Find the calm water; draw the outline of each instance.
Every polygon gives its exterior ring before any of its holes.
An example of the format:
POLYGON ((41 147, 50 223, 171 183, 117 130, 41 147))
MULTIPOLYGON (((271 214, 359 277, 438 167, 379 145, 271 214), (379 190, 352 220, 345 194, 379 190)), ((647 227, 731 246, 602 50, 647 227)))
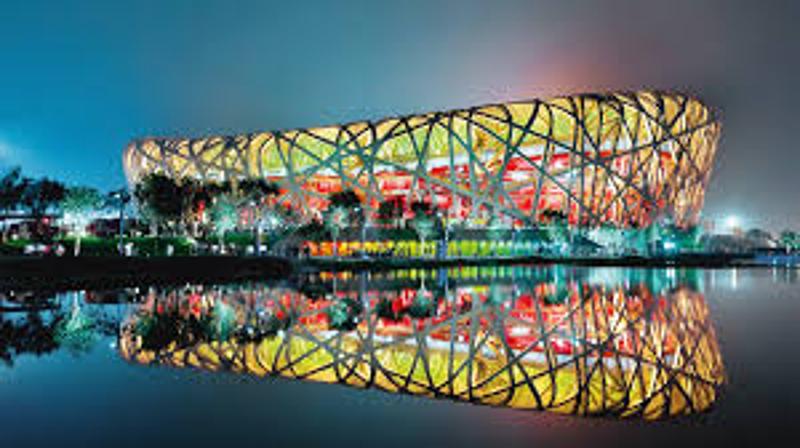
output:
POLYGON ((49 294, 7 294, 0 303, 0 432, 4 446, 170 445, 221 446, 229 444, 347 446, 370 444, 402 446, 513 444, 591 442, 598 445, 639 443, 704 445, 720 439, 756 442, 796 427, 800 395, 795 386, 800 296, 796 270, 657 270, 519 267, 430 272, 402 271, 372 276, 365 274, 313 275, 272 284, 205 285, 49 294))

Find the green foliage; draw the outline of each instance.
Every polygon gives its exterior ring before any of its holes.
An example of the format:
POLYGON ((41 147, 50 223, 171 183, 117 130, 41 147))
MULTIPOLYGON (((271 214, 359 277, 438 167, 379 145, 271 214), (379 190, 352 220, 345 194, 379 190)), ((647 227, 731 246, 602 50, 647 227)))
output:
POLYGON ((326 226, 318 220, 312 220, 298 227, 295 232, 297 236, 303 239, 311 241, 324 241, 330 237, 326 226))
POLYGON ((67 190, 61 202, 62 211, 65 213, 81 213, 87 210, 94 210, 103 207, 104 203, 104 199, 96 189, 89 187, 74 187, 67 190))
POLYGON ((351 190, 346 190, 332 194, 329 198, 330 204, 325 214, 324 221, 331 232, 338 232, 347 227, 361 227, 364 223, 364 213, 362 209, 361 201, 357 194, 351 190))
POLYGON ((420 289, 415 296, 414 299, 408 309, 408 314, 414 318, 425 318, 433 316, 434 312, 434 303, 428 292, 424 289, 420 289))
POLYGON ((278 195, 280 191, 279 187, 274 183, 261 179, 256 179, 248 178, 242 180, 238 186, 239 195, 244 199, 253 201, 258 203, 262 202, 264 198, 278 195))
POLYGON ((12 368, 16 357, 25 354, 32 354, 38 356, 52 352, 60 347, 54 338, 54 329, 63 317, 61 313, 57 313, 54 318, 45 320, 39 312, 26 313, 22 318, 6 319, 0 313, 0 362, 12 368))
POLYGON ((130 193, 125 187, 119 189, 110 191, 106 194, 104 200, 104 206, 110 208, 120 210, 118 209, 123 209, 129 204, 132 199, 132 195, 130 193))
POLYGON ((29 180, 22 178, 20 167, 14 167, 5 173, 0 179, 0 210, 6 211, 15 209, 20 205, 24 193, 28 186, 29 180))
POLYGON ((510 229, 504 226, 500 219, 495 215, 491 219, 487 228, 487 236, 490 240, 495 242, 504 240, 509 238, 510 234, 510 229))
POLYGON ((337 330, 350 331, 354 330, 358 324, 360 316, 363 311, 363 306, 359 301, 349 298, 345 298, 334 301, 325 311, 329 319, 330 327, 337 330))
POLYGON ((6 241, 0 245, 0 255, 20 255, 24 252, 24 248, 28 245, 33 243, 34 241, 29 239, 19 238, 20 239, 6 241))
POLYGON ((334 238, 338 238, 338 236, 342 230, 350 226, 351 221, 350 220, 348 211, 341 206, 335 206, 327 210, 325 218, 325 223, 326 227, 334 238))
POLYGON ((427 203, 418 201, 411 204, 411 209, 414 215, 410 222, 410 226, 414 229, 421 241, 428 240, 438 235, 441 230, 441 224, 438 216, 435 210, 427 203))
POLYGON ((154 222, 159 225, 163 225, 171 221, 179 221, 186 207, 186 195, 181 186, 170 177, 160 173, 150 173, 138 182, 134 191, 134 195, 139 205, 141 214, 146 220, 154 222))
POLYGON ((48 209, 58 204, 65 197, 66 189, 62 183, 57 181, 46 178, 35 180, 25 180, 26 187, 22 195, 21 202, 24 207, 34 216, 40 216, 45 214, 48 209))
POLYGON ((361 201, 357 194, 352 190, 346 190, 332 194, 329 199, 331 207, 341 207, 347 209, 358 207, 361 205, 361 201))
POLYGON ((780 242, 782 246, 790 250, 796 250, 800 249, 800 233, 794 231, 788 230, 784 230, 779 237, 780 242))
POLYGON ((199 182, 191 178, 184 178, 181 182, 181 190, 183 206, 183 211, 184 216, 199 212, 202 207, 205 207, 212 202, 213 198, 212 189, 208 184, 199 182))
POLYGON ((62 320, 56 325, 54 337, 55 342, 65 348, 74 355, 85 353, 89 351, 98 340, 98 335, 96 331, 94 320, 84 314, 79 307, 75 306, 66 318, 62 320))
POLYGON ((392 321, 399 321, 402 315, 402 311, 394 308, 392 300, 384 297, 381 297, 378 301, 375 308, 376 315, 380 318, 386 319, 392 321))
POLYGON ((64 215, 64 222, 75 227, 78 233, 82 233, 96 212, 100 210, 105 204, 104 198, 96 189, 88 187, 75 187, 67 190, 61 202, 61 208, 64 215))
POLYGON ((236 324, 236 317, 234 308, 226 303, 221 301, 217 301, 213 309, 211 322, 205 331, 210 339, 220 341, 225 341, 229 339, 235 330, 236 324))
POLYGON ((238 220, 238 213, 236 205, 233 199, 228 195, 223 195, 216 198, 209 211, 210 213, 210 218, 214 226, 215 232, 218 234, 224 234, 235 228, 238 220))
POLYGON ((568 220, 567 214, 560 210, 549 209, 542 211, 540 215, 542 222, 550 224, 561 224, 565 226, 568 220))
POLYGON ((157 351, 165 349, 174 342, 177 348, 185 348, 210 339, 209 335, 213 333, 213 315, 204 315, 197 317, 193 315, 185 316, 181 315, 177 309, 170 308, 164 311, 143 314, 137 319, 134 331, 137 336, 141 337, 143 349, 157 351))
POLYGON ((380 202, 377 213, 377 220, 383 224, 392 224, 402 218, 403 214, 402 206, 399 200, 395 199, 388 199, 380 202))
POLYGON ((557 305, 566 303, 569 296, 569 292, 563 284, 558 286, 554 292, 546 294, 543 299, 544 303, 548 305, 557 305))

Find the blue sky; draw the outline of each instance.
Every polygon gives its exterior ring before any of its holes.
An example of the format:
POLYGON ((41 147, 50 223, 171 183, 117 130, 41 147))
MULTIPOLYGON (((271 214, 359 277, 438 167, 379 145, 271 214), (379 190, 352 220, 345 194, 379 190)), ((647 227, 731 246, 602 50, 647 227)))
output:
POLYGON ((3 0, 0 21, 0 167, 20 164, 30 175, 46 175, 108 189, 124 183, 120 154, 129 139, 152 135, 201 135, 301 127, 562 93, 650 87, 685 90, 719 108, 725 121, 722 146, 707 200, 707 216, 740 213, 746 224, 784 227, 800 221, 800 205, 786 197, 800 163, 793 130, 799 95, 795 89, 800 37, 794 27, 800 8, 791 3, 767 8, 750 2, 720 1, 462 1, 334 2, 294 1, 68 1, 3 0))

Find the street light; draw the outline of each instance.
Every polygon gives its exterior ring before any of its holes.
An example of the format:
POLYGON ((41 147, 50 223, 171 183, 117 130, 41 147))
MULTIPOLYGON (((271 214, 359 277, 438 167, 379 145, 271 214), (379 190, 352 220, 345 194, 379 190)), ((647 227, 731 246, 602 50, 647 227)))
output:
POLYGON ((726 217, 725 221, 725 225, 727 230, 732 233, 737 229, 739 229, 741 224, 739 217, 735 215, 730 215, 726 217))

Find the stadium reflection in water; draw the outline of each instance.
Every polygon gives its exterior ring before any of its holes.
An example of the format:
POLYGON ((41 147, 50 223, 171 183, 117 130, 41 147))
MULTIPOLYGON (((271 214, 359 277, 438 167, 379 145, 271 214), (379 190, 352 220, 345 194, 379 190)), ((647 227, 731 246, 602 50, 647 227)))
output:
POLYGON ((188 286, 184 288, 150 289, 136 311, 122 324, 118 349, 124 358, 136 363, 226 371, 259 376, 271 375, 466 401, 473 403, 583 415, 606 415, 655 419, 706 411, 717 400, 726 378, 719 348, 696 271, 496 267, 433 271, 397 271, 380 274, 317 274, 283 285, 188 286))

